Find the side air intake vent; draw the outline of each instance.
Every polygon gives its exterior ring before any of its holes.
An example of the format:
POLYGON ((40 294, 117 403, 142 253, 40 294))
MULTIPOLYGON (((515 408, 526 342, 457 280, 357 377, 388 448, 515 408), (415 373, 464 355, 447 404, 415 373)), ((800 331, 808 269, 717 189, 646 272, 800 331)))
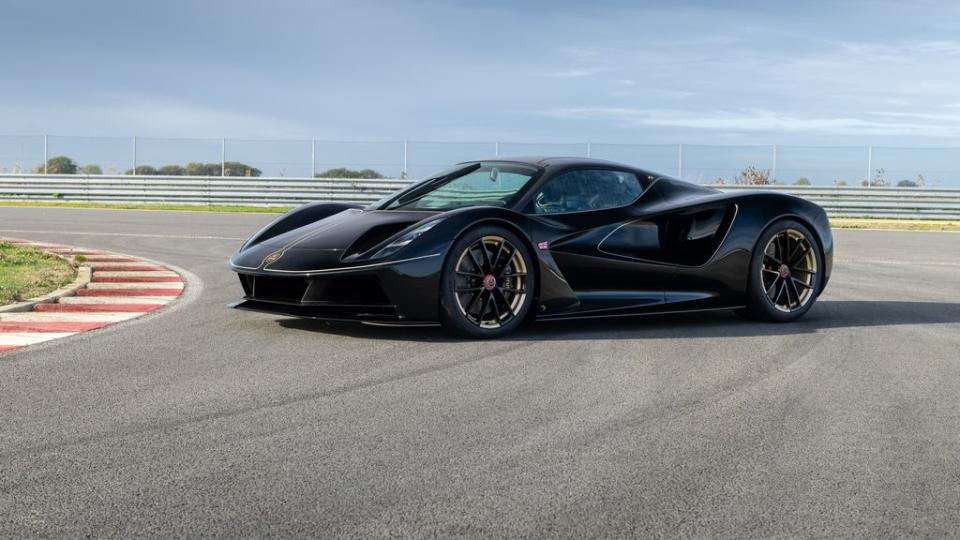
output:
POLYGON ((372 227, 352 244, 345 254, 345 258, 361 254, 365 252, 396 234, 413 224, 415 222, 406 222, 402 223, 393 223, 383 224, 372 227))

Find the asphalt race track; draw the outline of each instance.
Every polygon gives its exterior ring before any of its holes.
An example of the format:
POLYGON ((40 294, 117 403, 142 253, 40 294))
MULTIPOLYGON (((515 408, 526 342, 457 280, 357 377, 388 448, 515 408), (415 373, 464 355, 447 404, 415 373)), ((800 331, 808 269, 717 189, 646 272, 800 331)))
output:
POLYGON ((785 325, 747 323, 730 313, 531 325, 502 341, 474 342, 449 339, 438 330, 335 326, 228 310, 241 288, 225 263, 240 241, 274 216, 104 210, 0 208, 0 235, 119 251, 174 265, 186 271, 187 291, 178 303, 155 315, 0 356, 0 535, 135 536, 520 536, 710 536, 715 537, 956 535, 960 527, 960 233, 838 231, 835 273, 827 291, 803 321, 785 325))

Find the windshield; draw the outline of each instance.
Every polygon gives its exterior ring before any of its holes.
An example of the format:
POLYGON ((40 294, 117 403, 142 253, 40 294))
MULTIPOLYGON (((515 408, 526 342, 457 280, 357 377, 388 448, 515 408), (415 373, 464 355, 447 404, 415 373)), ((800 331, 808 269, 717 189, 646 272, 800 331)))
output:
POLYGON ((441 211, 472 206, 506 206, 513 197, 526 185, 537 172, 535 167, 520 164, 492 162, 459 167, 432 177, 388 204, 385 209, 430 210, 441 211))

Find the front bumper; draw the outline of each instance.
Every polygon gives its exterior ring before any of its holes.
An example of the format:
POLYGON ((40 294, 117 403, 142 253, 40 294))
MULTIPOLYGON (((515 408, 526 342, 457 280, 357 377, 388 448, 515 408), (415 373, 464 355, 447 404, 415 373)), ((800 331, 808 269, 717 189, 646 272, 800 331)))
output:
POLYGON ((434 323, 439 320, 440 265, 443 257, 432 257, 401 262, 388 266, 379 266, 322 273, 276 273, 245 270, 234 266, 244 291, 244 297, 229 307, 289 316, 329 320, 401 324, 417 324, 434 323))

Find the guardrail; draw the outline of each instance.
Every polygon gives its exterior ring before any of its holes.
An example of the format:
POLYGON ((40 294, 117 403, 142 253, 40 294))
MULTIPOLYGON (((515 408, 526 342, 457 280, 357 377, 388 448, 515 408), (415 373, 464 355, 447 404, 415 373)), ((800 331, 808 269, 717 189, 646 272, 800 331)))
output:
MULTIPOLYGON (((292 206, 320 200, 369 203, 410 184, 410 180, 390 179, 350 179, 266 177, 223 177, 84 175, 20 175, 0 175, 0 200, 118 203, 166 203, 208 205, 292 206)), ((960 219, 960 189, 793 186, 754 186, 722 185, 717 187, 725 191, 765 189, 793 194, 820 204, 833 216, 848 216, 937 219, 960 219)))

